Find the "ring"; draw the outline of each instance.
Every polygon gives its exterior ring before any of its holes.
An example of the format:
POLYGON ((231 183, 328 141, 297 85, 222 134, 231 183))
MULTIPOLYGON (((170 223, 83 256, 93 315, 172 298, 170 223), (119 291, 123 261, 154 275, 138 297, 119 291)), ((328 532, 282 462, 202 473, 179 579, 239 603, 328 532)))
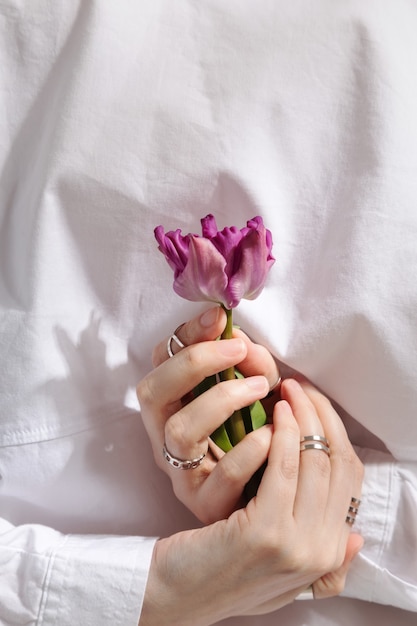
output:
POLYGON ((351 526, 355 523, 356 517, 359 510, 359 507, 361 503, 361 500, 354 497, 353 498, 352 496, 350 505, 348 509, 348 513, 345 520, 348 525, 351 526))
POLYGON ((282 377, 280 376, 279 375, 275 383, 270 387, 270 392, 272 392, 280 388, 281 386, 282 381, 282 377))
POLYGON ((173 456, 168 450, 164 442, 162 452, 165 459, 170 465, 176 469, 188 470, 197 468, 202 462, 206 455, 206 453, 202 454, 198 457, 194 459, 188 460, 180 459, 173 456))
POLYGON ((269 398, 275 394, 275 393, 280 391, 282 381, 282 377, 280 376, 279 376, 276 381, 270 388, 267 398, 269 398))
POLYGON ((317 450, 324 451, 330 457, 330 449, 328 440, 324 437, 319 435, 309 435, 303 437, 300 442, 300 453, 309 450, 317 450))
POLYGON ((295 600, 313 600, 315 599, 312 585, 308 587, 299 594, 296 596, 295 600))
POLYGON ((181 325, 177 327, 173 334, 168 338, 167 345, 167 351, 170 358, 174 356, 171 346, 173 340, 179 347, 180 348, 184 348, 185 346, 181 340, 178 337, 176 333, 181 329, 184 324, 183 322, 181 325))

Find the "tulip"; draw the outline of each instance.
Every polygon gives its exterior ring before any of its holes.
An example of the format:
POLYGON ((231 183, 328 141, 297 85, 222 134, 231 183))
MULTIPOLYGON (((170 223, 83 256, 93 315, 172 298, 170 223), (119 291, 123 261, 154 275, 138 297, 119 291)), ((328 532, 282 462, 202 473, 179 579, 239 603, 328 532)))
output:
MULTIPOLYGON (((248 221, 246 227, 239 229, 233 225, 218 232, 215 217, 210 214, 201 220, 202 228, 202 236, 194 234, 183 235, 179 229, 165 233, 162 225, 156 227, 154 233, 160 249, 174 273, 174 289, 177 294, 188 300, 217 302, 224 308, 227 318, 227 324, 220 338, 227 339, 232 337, 233 326, 231 310, 237 306, 242 298, 250 300, 255 299, 263 289, 269 271, 275 260, 271 253, 272 247, 272 236, 270 230, 266 229, 260 216, 255 217, 248 221)), ((212 435, 213 440, 226 452, 239 442, 248 432, 265 424, 267 418, 262 405, 259 401, 236 412, 212 435)), ((197 395, 217 383, 217 378, 213 376, 205 380, 194 390, 197 395)), ((219 374, 221 380, 232 380, 242 375, 232 367, 219 374)))
POLYGON ((162 225, 155 228, 155 235, 161 251, 174 272, 174 290, 179 296, 192 301, 213 301, 222 304, 224 308, 229 310, 235 308, 242 298, 251 300, 256 298, 264 287, 268 273, 274 261, 271 251, 272 247, 272 237, 270 231, 265 228, 261 217, 257 216, 248 221, 245 228, 239 229, 234 226, 218 231, 214 215, 208 215, 202 219, 202 236, 191 234, 184 236, 179 229, 165 233, 162 225))

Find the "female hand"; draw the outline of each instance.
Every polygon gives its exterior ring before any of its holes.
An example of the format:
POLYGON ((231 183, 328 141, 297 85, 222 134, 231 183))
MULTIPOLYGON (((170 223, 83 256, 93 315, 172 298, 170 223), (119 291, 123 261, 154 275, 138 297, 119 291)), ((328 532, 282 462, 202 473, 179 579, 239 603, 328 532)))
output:
POLYGON ((232 513, 229 518, 199 529, 183 532, 157 542, 150 571, 141 621, 145 626, 162 623, 201 626, 208 625, 230 616, 261 614, 275 610, 293 600, 302 589, 313 583, 315 598, 333 595, 341 591, 350 562, 361 546, 361 539, 352 533, 346 520, 352 497, 360 498, 363 468, 352 447, 339 417, 328 400, 308 383, 288 379, 282 383, 281 395, 284 399, 275 405, 273 429, 267 467, 257 494, 246 506, 232 513), (329 441, 330 455, 319 449, 310 449, 300 452, 300 439, 311 434, 322 436, 329 441))
POLYGON ((138 384, 137 391, 144 423, 150 438, 156 462, 171 478, 176 495, 200 520, 206 523, 225 518, 238 507, 243 505, 242 494, 246 483, 267 458, 272 434, 272 427, 268 425, 251 433, 226 455, 209 440, 209 435, 235 411, 267 395, 271 386, 277 383, 279 375, 276 365, 268 350, 251 342, 245 334, 238 330, 234 331, 234 340, 214 341, 223 331, 226 321, 225 312, 219 307, 215 307, 183 325, 177 333, 181 342, 187 346, 170 359, 167 350, 167 339, 155 348, 153 358, 156 369, 138 384), (208 376, 234 365, 239 365, 240 371, 245 375, 246 379, 223 382, 186 404, 181 400, 199 383, 208 376), (180 459, 193 459, 202 454, 206 455, 200 467, 187 471, 181 471, 168 464, 161 453, 165 442, 170 454, 180 459))

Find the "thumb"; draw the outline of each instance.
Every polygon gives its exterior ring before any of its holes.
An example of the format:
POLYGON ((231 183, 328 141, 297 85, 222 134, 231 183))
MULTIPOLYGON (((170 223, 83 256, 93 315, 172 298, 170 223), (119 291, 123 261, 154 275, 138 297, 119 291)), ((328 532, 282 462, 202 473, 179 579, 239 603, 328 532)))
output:
POLYGON ((345 558, 343 564, 335 571, 327 573, 314 583, 313 588, 315 599, 321 599, 331 597, 340 594, 344 589, 347 575, 351 564, 353 560, 362 548, 364 543, 363 538, 358 534, 352 532, 349 536, 346 548, 345 558))

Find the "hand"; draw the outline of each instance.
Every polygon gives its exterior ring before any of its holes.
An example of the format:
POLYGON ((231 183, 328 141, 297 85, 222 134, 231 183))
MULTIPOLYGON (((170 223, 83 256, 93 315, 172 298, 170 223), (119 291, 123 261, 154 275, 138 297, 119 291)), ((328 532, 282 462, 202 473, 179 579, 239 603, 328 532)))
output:
POLYGON ((276 404, 273 418, 274 422, 267 467, 256 497, 244 507, 231 514, 229 518, 199 529, 183 532, 157 542, 150 571, 140 625, 148 626, 163 623, 199 626, 206 626, 230 616, 261 614, 275 610, 292 601, 300 591, 312 583, 316 598, 331 596, 341 591, 350 562, 363 543, 360 537, 351 533, 345 521, 351 497, 360 498, 363 468, 352 447, 339 417, 328 400, 308 383, 285 380, 280 393, 284 399, 276 404), (308 450, 300 453, 300 437, 310 434, 320 434, 330 441, 330 458, 322 450, 308 450))
POLYGON ((242 494, 246 483, 267 458, 272 435, 272 427, 268 425, 250 434, 226 455, 209 440, 209 435, 236 410, 264 397, 278 380, 279 374, 273 358, 266 349, 251 342, 243 332, 234 330, 234 340, 214 341, 224 329, 226 318, 224 311, 220 307, 216 307, 183 325, 177 335, 187 347, 179 351, 174 358, 168 359, 166 339, 155 348, 153 358, 156 368, 138 386, 137 391, 144 423, 150 438, 156 462, 171 478, 176 495, 201 521, 208 523, 227 517, 233 510, 243 505, 242 494), (239 365, 239 369, 247 378, 243 380, 228 381, 221 383, 185 405, 182 399, 199 383, 206 377, 233 365, 239 365), (162 456, 164 441, 171 454, 180 459, 192 459, 207 451, 206 457, 200 467, 185 472, 170 466, 162 456))

